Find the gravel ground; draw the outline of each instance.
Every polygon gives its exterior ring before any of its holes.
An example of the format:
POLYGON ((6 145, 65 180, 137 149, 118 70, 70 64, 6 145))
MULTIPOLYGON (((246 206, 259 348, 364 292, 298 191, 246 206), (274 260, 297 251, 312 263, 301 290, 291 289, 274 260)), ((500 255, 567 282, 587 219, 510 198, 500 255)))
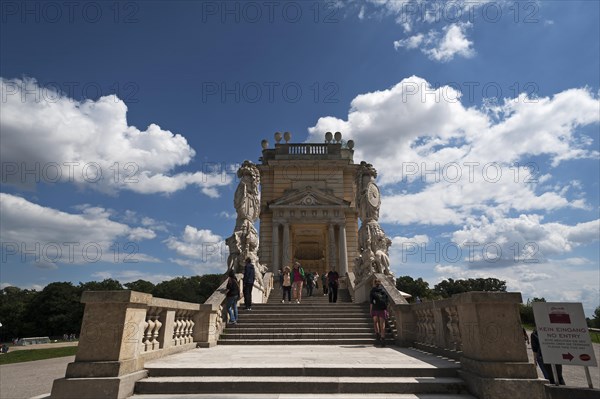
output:
POLYGON ((0 399, 25 399, 51 392, 52 384, 54 380, 65 376, 67 364, 74 361, 74 356, 64 357, 12 364, 4 365, 0 365, 0 399))

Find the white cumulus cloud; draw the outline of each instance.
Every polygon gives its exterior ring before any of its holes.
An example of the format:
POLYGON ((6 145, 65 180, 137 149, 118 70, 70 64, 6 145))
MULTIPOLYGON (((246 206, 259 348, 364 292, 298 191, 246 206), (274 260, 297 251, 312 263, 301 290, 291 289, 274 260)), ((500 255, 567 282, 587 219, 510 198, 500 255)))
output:
POLYGON ((345 138, 355 140, 355 160, 367 159, 379 170, 378 183, 393 189, 384 193, 381 216, 383 222, 406 224, 416 223, 440 225, 448 224, 461 225, 470 217, 484 214, 491 218, 500 217, 511 211, 530 213, 534 211, 551 211, 563 208, 589 209, 589 205, 581 197, 581 186, 571 184, 561 187, 546 184, 553 176, 537 164, 529 161, 530 157, 543 155, 550 158, 552 168, 568 160, 584 158, 598 158, 598 151, 593 149, 591 139, 578 131, 580 127, 596 124, 600 121, 600 103, 597 97, 587 89, 568 89, 551 97, 529 98, 524 95, 506 101, 494 109, 466 107, 460 103, 461 92, 449 86, 434 87, 424 79, 412 75, 388 89, 359 95, 352 101, 347 119, 324 116, 309 131, 309 141, 321 141, 325 131, 342 131, 345 138))
POLYGON ((401 40, 394 41, 393 45, 396 50, 403 48, 410 50, 420 48, 421 52, 433 61, 444 62, 450 61, 457 56, 461 56, 465 58, 470 58, 474 56, 475 52, 472 41, 467 38, 467 30, 472 27, 472 23, 466 22, 464 23, 456 23, 445 26, 441 32, 434 29, 429 30, 426 34, 420 33, 401 40))
POLYGON ((211 197, 218 197, 217 187, 229 184, 231 178, 225 175, 209 175, 202 172, 173 173, 174 169, 189 164, 196 153, 185 138, 153 124, 142 130, 128 124, 126 104, 114 95, 101 97, 97 100, 78 101, 47 87, 41 87, 35 79, 1 79, 2 116, 0 120, 2 171, 2 182, 23 187, 33 187, 39 182, 49 183, 68 182, 103 192, 114 193, 120 190, 128 190, 143 194, 172 193, 192 185, 199 187, 203 193, 211 197))
POLYGON ((12 259, 19 263, 24 260, 30 262, 39 267, 54 268, 59 264, 82 264, 102 262, 120 263, 125 261, 138 262, 159 262, 159 260, 143 253, 140 249, 138 241, 155 238, 155 233, 151 229, 130 226, 110 219, 112 212, 100 207, 82 206, 78 214, 69 213, 37 204, 20 197, 5 193, 0 193, 0 212, 2 219, 0 226, 4 255, 8 261, 12 259), (124 240, 132 240, 124 244, 124 240))
POLYGON ((222 237, 214 233, 208 229, 198 229, 192 226, 187 225, 182 233, 179 237, 172 236, 165 240, 167 247, 177 253, 181 258, 175 258, 170 260, 180 265, 190 268, 199 274, 214 273, 223 273, 226 269, 226 262, 228 255, 228 249, 222 237))

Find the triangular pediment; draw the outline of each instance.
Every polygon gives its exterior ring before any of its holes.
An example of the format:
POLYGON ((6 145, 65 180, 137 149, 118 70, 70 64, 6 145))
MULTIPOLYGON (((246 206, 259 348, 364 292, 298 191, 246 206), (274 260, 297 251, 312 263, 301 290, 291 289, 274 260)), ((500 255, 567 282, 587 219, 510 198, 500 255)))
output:
POLYGON ((283 196, 269 204, 269 208, 309 207, 331 207, 350 206, 349 202, 321 189, 308 186, 303 189, 291 190, 285 193, 283 196))

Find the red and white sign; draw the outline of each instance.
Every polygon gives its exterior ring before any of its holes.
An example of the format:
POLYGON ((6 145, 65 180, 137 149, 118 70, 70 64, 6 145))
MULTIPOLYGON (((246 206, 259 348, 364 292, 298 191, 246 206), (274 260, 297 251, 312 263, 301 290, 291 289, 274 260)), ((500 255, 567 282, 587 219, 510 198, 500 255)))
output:
POLYGON ((535 321, 544 362, 548 364, 558 364, 592 366, 597 365, 582 305, 581 303, 567 303, 533 302, 533 308, 535 321))

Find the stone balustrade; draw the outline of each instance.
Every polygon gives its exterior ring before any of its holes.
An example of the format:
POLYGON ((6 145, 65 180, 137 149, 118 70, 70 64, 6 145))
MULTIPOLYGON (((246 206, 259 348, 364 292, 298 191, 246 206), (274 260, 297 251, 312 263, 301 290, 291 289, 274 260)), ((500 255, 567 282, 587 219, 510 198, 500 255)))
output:
POLYGON ((328 160, 345 159, 352 159, 353 155, 353 150, 343 147, 341 143, 283 143, 275 145, 274 149, 263 149, 263 161, 267 160, 278 159, 294 160, 301 159, 324 159, 328 160))
POLYGON ((326 144, 283 144, 278 147, 281 151, 290 155, 326 155, 329 153, 329 149, 330 145, 326 144))
MULTIPOLYGON (((225 327, 228 317, 226 306, 226 289, 227 281, 224 281, 220 287, 205 301, 203 310, 206 319, 208 320, 207 329, 202 331, 200 339, 196 341, 200 347, 208 347, 216 345, 218 339, 225 327)), ((253 291, 253 302, 258 303, 266 303, 273 287, 273 272, 266 272, 262 280, 264 290, 260 290, 256 282, 253 291)), ((243 274, 238 274, 237 277, 241 293, 243 288, 242 281, 243 274)), ((240 297, 239 302, 243 302, 243 297, 240 297)))
MULTIPOLYGON (((127 290, 119 291, 84 292, 81 301, 85 304, 85 308, 77 353, 74 361, 68 365, 65 378, 56 380, 53 385, 51 398, 125 398, 132 395, 135 382, 147 375, 144 366, 144 362, 199 347, 206 347, 216 345, 217 340, 225 325, 227 314, 225 309, 226 293, 226 280, 204 304, 190 303, 153 297, 149 294, 127 290)), ((273 284, 272 273, 266 273, 263 282, 265 289, 257 299, 265 303, 273 284)))
POLYGON ((399 346, 411 346, 461 362, 461 376, 466 382, 471 392, 481 399, 490 399, 509 397, 513 399, 526 398, 544 398, 543 380, 538 379, 535 366, 528 361, 527 351, 523 336, 518 307, 521 302, 521 293, 491 292, 469 292, 455 295, 451 298, 414 304, 408 304, 390 280, 383 275, 375 274, 368 279, 366 286, 371 286, 372 280, 376 277, 380 279, 391 300, 388 309, 395 322, 397 332, 396 341, 399 346))

